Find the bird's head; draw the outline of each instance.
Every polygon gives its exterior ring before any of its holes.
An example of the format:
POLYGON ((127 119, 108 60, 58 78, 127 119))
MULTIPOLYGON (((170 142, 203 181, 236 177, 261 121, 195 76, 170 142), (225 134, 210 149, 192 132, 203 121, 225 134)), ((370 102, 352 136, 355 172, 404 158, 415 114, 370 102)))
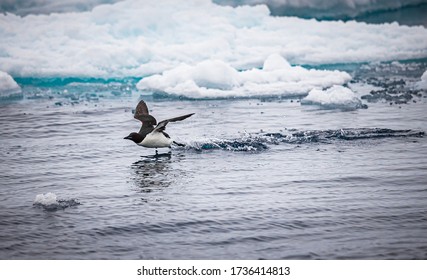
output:
POLYGON ((137 144, 142 142, 144 138, 144 137, 139 134, 140 133, 133 132, 128 135, 129 136, 124 137, 124 139, 132 140, 133 142, 137 143, 137 144))

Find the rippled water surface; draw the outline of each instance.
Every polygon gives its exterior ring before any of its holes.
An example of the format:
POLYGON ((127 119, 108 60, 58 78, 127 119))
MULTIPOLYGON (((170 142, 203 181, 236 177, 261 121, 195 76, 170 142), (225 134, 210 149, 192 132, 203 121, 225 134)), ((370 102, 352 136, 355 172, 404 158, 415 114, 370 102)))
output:
MULTIPOLYGON (((32 92, 32 97, 0 104, 0 259, 9 259, 256 259, 427 259, 427 139, 424 134, 427 129, 426 98, 400 105, 382 101, 369 103, 369 108, 352 111, 324 110, 311 106, 302 106, 298 99, 186 100, 145 97, 153 115, 160 119, 195 112, 194 116, 182 122, 168 124, 167 132, 188 147, 159 150, 159 157, 152 150, 139 147, 122 138, 132 131, 139 131, 139 122, 133 119, 132 111, 140 97, 138 93, 100 98, 100 94, 88 95, 86 99, 37 97, 37 91, 51 90, 25 87, 24 93, 32 92), (36 195, 56 195, 56 203, 35 203, 36 195)), ((76 88, 76 92, 84 92, 85 88, 76 88)))

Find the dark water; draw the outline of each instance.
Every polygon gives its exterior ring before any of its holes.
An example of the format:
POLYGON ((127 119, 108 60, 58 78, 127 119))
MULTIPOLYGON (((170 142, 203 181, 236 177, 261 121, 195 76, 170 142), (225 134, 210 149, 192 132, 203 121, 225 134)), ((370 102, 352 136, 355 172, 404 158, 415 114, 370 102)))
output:
MULTIPOLYGON (((323 3, 321 1, 314 5, 308 1, 301 1, 299 4, 298 1, 265 1, 270 10, 271 14, 275 16, 293 16, 310 19, 314 18, 318 20, 341 20, 345 21, 354 20, 362 22, 377 24, 397 22, 401 25, 416 26, 421 25, 427 28, 427 5, 426 1, 422 1, 407 3, 410 1, 388 1, 389 7, 386 1, 335 1, 334 5, 328 5, 327 1, 323 3), (366 5, 370 2, 371 5, 366 5)), ((242 1, 224 0, 214 0, 213 2, 224 5, 236 6, 242 4, 242 1)), ((261 1, 253 1, 260 3, 261 1)))
MULTIPOLYGON (((302 106, 298 99, 255 99, 205 100, 199 101, 145 97, 153 114, 159 119, 192 112, 197 113, 185 121, 168 125, 167 133, 188 147, 159 150, 161 156, 155 157, 153 150, 141 148, 123 139, 128 133, 139 129, 139 124, 131 115, 140 95, 125 84, 100 85, 38 86, 23 84, 24 98, 0 103, 0 259, 308 259, 427 259, 427 172, 427 100, 423 91, 404 103, 379 97, 374 100, 364 99, 369 108, 352 111, 324 110, 311 106, 302 106), (33 204, 37 195, 50 193, 57 195, 56 204, 33 204)), ((373 75, 356 75, 355 81, 365 83, 381 83, 392 96, 395 88, 405 89, 395 71, 385 80, 373 75)))

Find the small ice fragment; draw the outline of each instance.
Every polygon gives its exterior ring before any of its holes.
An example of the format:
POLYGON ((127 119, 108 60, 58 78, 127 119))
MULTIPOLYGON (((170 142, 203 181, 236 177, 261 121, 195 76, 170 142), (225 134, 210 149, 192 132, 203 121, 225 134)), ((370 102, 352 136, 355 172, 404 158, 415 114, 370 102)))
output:
POLYGON ((318 105, 324 108, 329 109, 354 109, 365 108, 360 100, 352 90, 346 87, 342 86, 335 85, 330 88, 325 90, 318 89, 314 89, 310 91, 308 95, 302 100, 301 105, 318 105))
POLYGON ((34 204, 47 205, 57 204, 58 203, 56 194, 52 193, 53 192, 49 192, 45 194, 38 194, 35 199, 34 202, 34 204))
POLYGON ((420 80, 417 84, 417 88, 422 89, 427 89, 427 70, 426 70, 421 77, 421 82, 420 80))

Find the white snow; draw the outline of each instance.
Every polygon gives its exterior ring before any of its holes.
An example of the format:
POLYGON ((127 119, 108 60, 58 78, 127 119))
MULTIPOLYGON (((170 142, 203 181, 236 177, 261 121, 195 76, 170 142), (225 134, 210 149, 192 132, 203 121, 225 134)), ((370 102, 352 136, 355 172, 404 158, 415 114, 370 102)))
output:
POLYGON ((7 73, 0 71, 0 97, 2 97, 10 95, 15 93, 19 93, 21 91, 20 87, 11 76, 7 73))
POLYGON ((427 91, 427 70, 426 70, 421 77, 421 81, 419 81, 416 85, 417 88, 422 89, 426 89, 427 91))
MULTIPOLYGON (((230 7, 214 4, 208 0, 189 0, 185 1, 165 0, 126 0, 110 5, 99 5, 89 12, 18 16, 9 13, 0 15, 0 70, 6 72, 15 77, 129 77, 142 77, 175 69, 184 65, 203 68, 202 62, 209 61, 217 68, 222 63, 237 70, 260 68, 271 54, 279 54, 293 65, 311 64, 310 65, 398 60, 423 58, 427 57, 427 29, 420 26, 416 27, 400 26, 396 23, 376 25, 356 22, 326 21, 307 20, 293 17, 273 17, 266 5, 230 7)), ((217 86, 216 81, 225 78, 216 76, 208 79, 217 86)), ((227 87, 235 82, 226 80, 227 87)), ((265 70, 275 66, 273 61, 265 70)))
POLYGON ((335 85, 330 88, 325 90, 317 89, 312 89, 309 93, 301 102, 302 105, 318 105, 325 108, 333 109, 337 108, 346 109, 355 109, 362 108, 362 102, 351 89, 339 85, 335 85))
POLYGON ((235 97, 258 96, 273 96, 300 95, 307 94, 312 88, 323 88, 338 84, 343 84, 351 80, 351 76, 345 72, 320 70, 311 70, 298 66, 291 66, 284 58, 277 54, 273 54, 266 59, 262 69, 254 68, 248 70, 238 71, 229 65, 219 60, 207 60, 192 66, 186 64, 182 64, 177 67, 160 74, 147 77, 142 79, 137 85, 138 89, 146 91, 166 93, 191 98, 220 98, 235 97))

